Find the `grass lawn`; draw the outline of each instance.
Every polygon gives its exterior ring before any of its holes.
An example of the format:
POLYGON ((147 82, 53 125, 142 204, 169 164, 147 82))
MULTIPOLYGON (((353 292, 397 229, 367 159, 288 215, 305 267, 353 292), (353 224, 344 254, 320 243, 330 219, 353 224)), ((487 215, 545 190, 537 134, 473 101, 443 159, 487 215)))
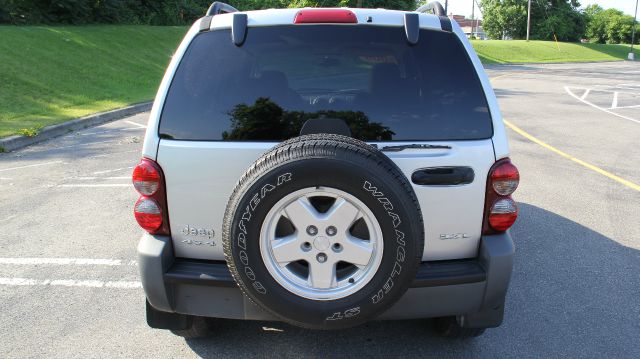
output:
POLYGON ((185 27, 119 26, 20 27, 9 26, 0 26, 0 137, 19 133, 33 135, 39 128, 89 114, 125 106, 134 103, 148 101, 154 97, 162 75, 175 48, 186 31, 185 27))
MULTIPOLYGON (((0 137, 16 134, 34 135, 42 127, 93 113, 121 107, 134 103, 148 101, 152 99, 172 53, 188 28, 183 27, 128 26, 97 25, 93 26, 16 27, 12 26, 0 26, 0 137)), ((474 41, 473 45, 484 63, 560 62, 565 61, 601 61, 626 59, 628 46, 544 42, 540 41, 474 41)))
MULTIPOLYGON (((533 41, 527 42, 523 40, 512 40, 508 41, 492 40, 476 40, 471 42, 483 63, 493 64, 524 63, 573 62, 605 61, 622 60, 626 59, 630 49, 630 45, 590 44, 556 42, 548 41, 533 41)), ((634 52, 638 58, 640 54, 635 47, 634 52)))

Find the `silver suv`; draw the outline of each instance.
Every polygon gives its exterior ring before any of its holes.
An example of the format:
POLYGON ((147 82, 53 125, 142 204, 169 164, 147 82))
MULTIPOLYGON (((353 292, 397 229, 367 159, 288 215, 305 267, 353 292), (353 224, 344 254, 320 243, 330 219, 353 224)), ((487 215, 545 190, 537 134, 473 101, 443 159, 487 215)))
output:
POLYGON ((138 246, 140 272, 147 299, 147 321, 150 327, 168 329, 187 338, 206 335, 215 326, 213 318, 282 321, 309 329, 343 329, 374 319, 434 318, 437 331, 445 336, 470 337, 501 324, 515 250, 508 229, 517 218, 517 207, 511 196, 519 182, 518 170, 509 162, 507 139, 495 95, 479 60, 459 26, 446 17, 438 2, 412 12, 377 9, 313 8, 239 12, 228 5, 216 2, 189 30, 168 67, 151 112, 141 161, 132 173, 134 186, 141 196, 133 208, 138 222, 145 232, 138 246))

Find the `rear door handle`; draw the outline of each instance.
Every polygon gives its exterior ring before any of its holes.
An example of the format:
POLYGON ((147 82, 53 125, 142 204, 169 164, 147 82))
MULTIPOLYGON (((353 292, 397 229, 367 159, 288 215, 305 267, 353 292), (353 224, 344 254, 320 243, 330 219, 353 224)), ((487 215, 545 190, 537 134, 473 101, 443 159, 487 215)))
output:
POLYGON ((414 184, 421 185, 459 185, 472 183, 475 176, 473 169, 470 167, 458 166, 460 167, 433 167, 418 169, 412 173, 411 179, 414 184))

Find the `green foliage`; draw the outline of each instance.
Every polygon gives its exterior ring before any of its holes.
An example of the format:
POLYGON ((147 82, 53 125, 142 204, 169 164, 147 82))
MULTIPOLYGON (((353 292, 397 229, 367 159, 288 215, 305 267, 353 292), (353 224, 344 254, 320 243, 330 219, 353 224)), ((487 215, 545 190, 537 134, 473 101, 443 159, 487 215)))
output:
POLYGON ((17 133, 20 135, 28 137, 35 137, 40 131, 42 127, 40 126, 34 126, 36 127, 27 128, 23 128, 18 130, 17 133))
MULTIPOLYGON (((597 43, 607 43, 611 44, 618 43, 631 43, 633 24, 634 20, 632 16, 625 15, 623 12, 613 8, 605 10, 599 6, 594 4, 589 6, 585 10, 585 14, 587 19, 586 36, 590 42, 597 43)), ((639 41, 636 38, 636 43, 639 41)))
MULTIPOLYGON (((57 26, 53 27, 31 26, 0 26, 0 137, 15 134, 21 129, 35 129, 94 113, 113 109, 153 99, 161 78, 179 41, 188 29, 180 27, 92 25, 94 26, 57 26)), ((26 134, 34 131, 22 131, 26 134)))
MULTIPOLYGON (((608 61, 625 60, 630 50, 630 45, 580 43, 576 43, 532 40, 528 42, 521 40, 504 41, 500 40, 486 40, 484 41, 472 41, 472 45, 483 63, 534 63, 567 62, 608 61)), ((640 56, 640 51, 635 50, 636 56, 640 56)))
POLYGON ((526 0, 481 0, 480 4, 483 16, 483 29, 490 38, 495 39, 503 39, 508 37, 516 39, 525 37, 526 31, 527 4, 526 0))
MULTIPOLYGON (((0 23, 21 24, 78 24, 103 23, 169 25, 180 25, 189 24, 204 15, 212 0, 0 0, 0 23)), ((277 0, 229 0, 229 4, 241 10, 251 10, 256 9, 316 6, 334 7, 339 6, 347 6, 354 7, 358 5, 358 0, 334 0, 330 1, 298 0, 291 1, 277 0)), ((414 10, 417 2, 404 0, 372 0, 363 2, 363 6, 371 8, 382 7, 392 9, 414 10)))
MULTIPOLYGON (((578 10, 579 4, 576 0, 547 0, 543 1, 533 0, 531 11, 531 27, 530 39, 553 40, 555 35, 559 41, 577 41, 583 36, 585 25, 585 16, 578 10)), ((481 8, 483 12, 483 28, 489 37, 493 39, 501 39, 505 38, 522 39, 526 37, 527 10, 527 0, 481 0, 481 8)))

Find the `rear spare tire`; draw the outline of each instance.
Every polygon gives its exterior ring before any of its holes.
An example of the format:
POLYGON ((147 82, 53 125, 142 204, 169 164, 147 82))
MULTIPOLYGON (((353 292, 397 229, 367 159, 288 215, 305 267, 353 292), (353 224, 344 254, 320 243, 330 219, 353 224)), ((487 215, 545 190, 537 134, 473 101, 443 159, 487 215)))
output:
POLYGON ((238 183, 228 203, 224 219, 223 236, 224 253, 232 275, 246 295, 265 310, 294 325, 317 329, 343 328, 357 325, 378 315, 395 303, 404 293, 415 276, 423 252, 424 238, 422 217, 417 200, 409 182, 394 163, 372 146, 349 137, 322 134, 302 136, 285 142, 265 154, 250 167, 238 183))

